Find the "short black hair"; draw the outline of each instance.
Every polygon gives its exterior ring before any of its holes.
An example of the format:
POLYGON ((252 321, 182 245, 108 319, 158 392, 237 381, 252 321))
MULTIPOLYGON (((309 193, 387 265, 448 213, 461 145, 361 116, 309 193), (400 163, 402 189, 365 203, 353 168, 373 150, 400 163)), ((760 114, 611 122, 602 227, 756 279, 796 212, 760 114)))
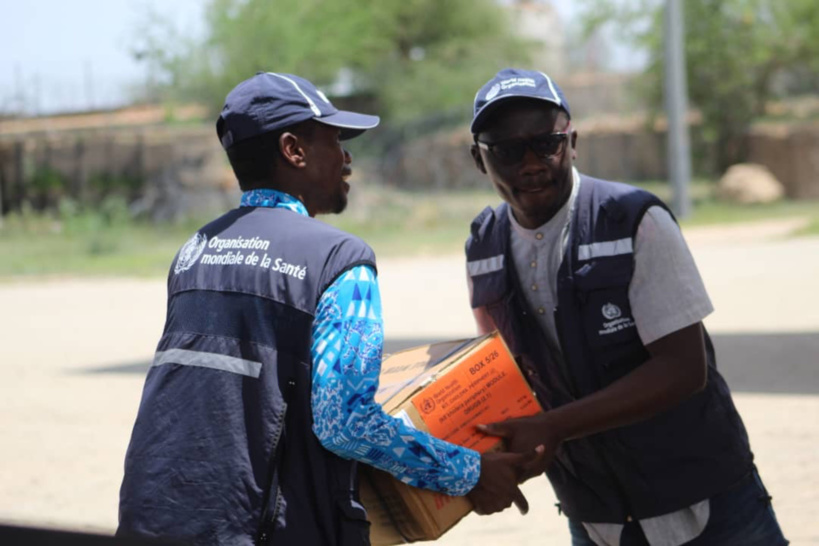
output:
POLYGON ((286 132, 290 132, 304 138, 310 138, 313 133, 313 125, 307 121, 281 129, 239 141, 226 150, 227 156, 242 191, 270 187, 275 171, 280 152, 279 143, 280 137, 286 132))

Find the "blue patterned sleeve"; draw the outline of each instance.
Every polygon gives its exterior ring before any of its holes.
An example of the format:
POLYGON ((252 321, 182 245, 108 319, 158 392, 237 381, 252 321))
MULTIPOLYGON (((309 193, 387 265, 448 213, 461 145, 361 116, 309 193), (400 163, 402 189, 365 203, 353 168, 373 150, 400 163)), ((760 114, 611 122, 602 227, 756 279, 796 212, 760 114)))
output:
POLYGON ((324 293, 320 299, 313 327, 312 358, 313 363, 312 408, 314 432, 324 447, 344 458, 357 460, 387 471, 405 483, 455 496, 464 495, 477 483, 480 471, 480 455, 475 451, 445 442, 408 426, 402 421, 386 414, 374 399, 381 367, 383 334, 380 294, 374 270, 369 266, 355 266, 337 279, 324 293))

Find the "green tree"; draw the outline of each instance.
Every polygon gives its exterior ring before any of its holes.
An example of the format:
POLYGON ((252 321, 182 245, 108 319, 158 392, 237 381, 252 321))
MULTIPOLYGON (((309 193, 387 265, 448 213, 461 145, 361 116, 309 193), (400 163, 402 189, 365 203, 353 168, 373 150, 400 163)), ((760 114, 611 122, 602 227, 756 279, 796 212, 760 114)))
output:
MULTIPOLYGON (((819 2, 811 0, 685 0, 683 4, 685 21, 685 48, 689 98, 692 106, 701 110, 704 143, 712 150, 710 169, 718 173, 746 156, 744 137, 753 121, 765 113, 765 104, 788 87, 781 82, 797 81, 802 90, 819 91, 819 2)), ((664 63, 663 54, 663 9, 665 2, 661 0, 583 0, 583 20, 588 33, 604 24, 615 24, 621 38, 648 52, 650 61, 644 79, 647 98, 655 109, 661 108, 664 63)))
POLYGON ((158 17, 150 15, 140 32, 139 56, 147 61, 163 89, 174 97, 199 100, 215 109, 221 107, 225 94, 238 82, 261 70, 297 73, 324 87, 334 82, 342 69, 353 75, 353 86, 374 98, 380 113, 389 119, 403 121, 434 111, 460 108, 467 112, 476 87, 504 64, 526 62, 528 45, 513 35, 505 10, 492 0, 382 0, 370 2, 359 0, 209 0, 206 12, 205 36, 197 41, 180 35, 158 17))

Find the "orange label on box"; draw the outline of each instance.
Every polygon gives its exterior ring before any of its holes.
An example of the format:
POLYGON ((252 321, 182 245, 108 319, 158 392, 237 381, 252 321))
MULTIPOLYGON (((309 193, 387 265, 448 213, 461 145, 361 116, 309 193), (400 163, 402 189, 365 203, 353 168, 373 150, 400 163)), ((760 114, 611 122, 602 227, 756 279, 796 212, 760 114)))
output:
POLYGON ((541 411, 531 390, 504 346, 500 336, 496 338, 411 399, 431 434, 446 441, 484 452, 496 444, 499 439, 484 435, 476 430, 475 425, 492 423, 516 417, 533 415, 541 411))

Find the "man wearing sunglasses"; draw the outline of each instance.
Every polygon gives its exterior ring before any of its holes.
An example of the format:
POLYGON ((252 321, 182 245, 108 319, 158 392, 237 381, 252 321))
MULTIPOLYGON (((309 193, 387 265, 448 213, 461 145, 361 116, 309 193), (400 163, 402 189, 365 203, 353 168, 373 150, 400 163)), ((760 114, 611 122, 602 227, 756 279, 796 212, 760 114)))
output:
POLYGON ((573 166, 578 134, 572 128, 569 104, 557 84, 541 72, 505 68, 478 90, 474 104, 472 156, 479 171, 488 176, 504 203, 495 209, 487 208, 474 220, 466 247, 471 303, 480 331, 498 329, 517 358, 545 411, 537 416, 483 426, 485 432, 505 438, 511 451, 527 451, 542 444, 546 457, 528 470, 530 476, 545 471, 567 516, 574 546, 787 545, 753 463, 747 435, 724 380, 717 370, 713 346, 701 322, 713 309, 692 257, 669 210, 658 198, 638 188, 581 175, 573 166))

